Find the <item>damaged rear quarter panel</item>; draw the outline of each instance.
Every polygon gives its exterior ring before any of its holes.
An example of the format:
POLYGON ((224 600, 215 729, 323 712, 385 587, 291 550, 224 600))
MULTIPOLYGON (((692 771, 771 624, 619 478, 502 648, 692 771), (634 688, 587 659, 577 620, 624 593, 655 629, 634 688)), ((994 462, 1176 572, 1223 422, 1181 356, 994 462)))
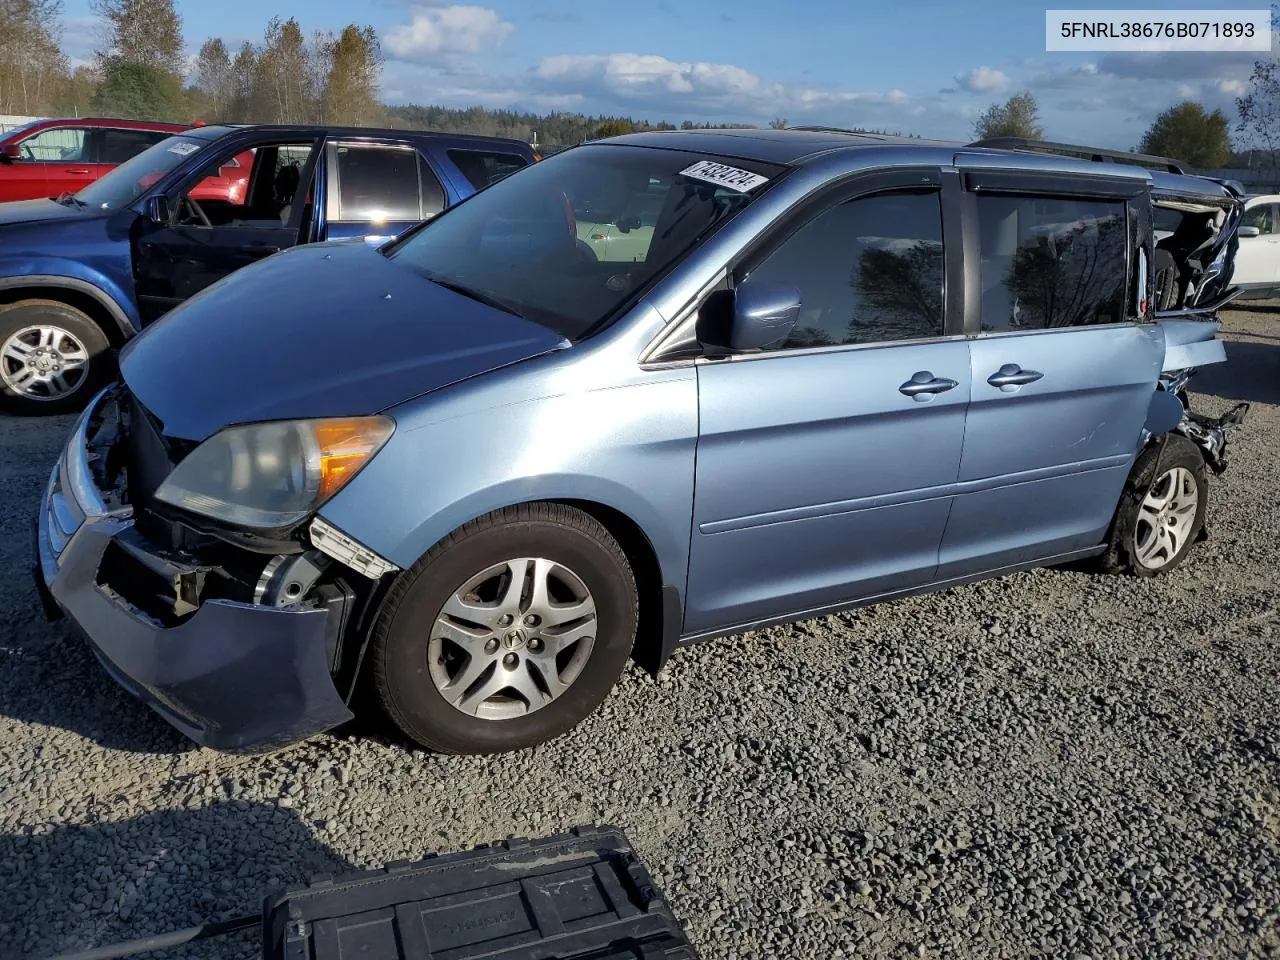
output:
POLYGON ((1216 336, 1221 325, 1215 320, 1159 320, 1158 325, 1164 334, 1165 348, 1162 372, 1170 372, 1224 362, 1227 358, 1224 343, 1216 336))

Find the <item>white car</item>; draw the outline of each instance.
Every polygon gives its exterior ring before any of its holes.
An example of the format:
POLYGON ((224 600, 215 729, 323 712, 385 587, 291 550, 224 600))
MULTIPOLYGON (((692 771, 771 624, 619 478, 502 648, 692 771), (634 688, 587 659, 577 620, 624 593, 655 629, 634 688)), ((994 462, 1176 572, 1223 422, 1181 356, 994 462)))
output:
POLYGON ((1244 290, 1239 299, 1256 299, 1280 297, 1280 195, 1269 195, 1247 197, 1243 222, 1238 231, 1239 247, 1234 263, 1233 284, 1244 290))

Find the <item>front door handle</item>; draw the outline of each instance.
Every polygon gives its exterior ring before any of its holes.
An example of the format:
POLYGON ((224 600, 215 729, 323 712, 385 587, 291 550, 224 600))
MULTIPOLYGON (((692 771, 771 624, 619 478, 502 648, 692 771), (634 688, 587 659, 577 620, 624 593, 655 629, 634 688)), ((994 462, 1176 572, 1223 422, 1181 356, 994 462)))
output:
POLYGON ((1034 382, 1042 378, 1043 374, 1037 371, 1023 369, 1017 364, 1011 363, 1002 365, 997 372, 990 376, 987 381, 991 386, 999 388, 1003 391, 1010 392, 1020 386, 1034 382))
POLYGON ((932 396, 952 389, 958 385, 957 380, 941 377, 935 377, 930 371, 919 371, 911 379, 900 386, 899 391, 903 394, 921 401, 930 400, 932 396))
POLYGON ((67 175, 90 175, 90 170, 85 168, 71 168, 64 171, 67 175))

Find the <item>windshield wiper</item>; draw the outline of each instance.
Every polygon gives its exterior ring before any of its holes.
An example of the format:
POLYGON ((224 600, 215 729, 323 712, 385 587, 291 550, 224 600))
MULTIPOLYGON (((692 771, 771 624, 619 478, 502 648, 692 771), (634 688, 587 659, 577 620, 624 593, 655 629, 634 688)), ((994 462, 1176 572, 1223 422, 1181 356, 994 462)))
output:
POLYGON ((525 319, 524 315, 513 306, 501 300, 451 280, 428 275, 428 279, 436 284, 475 301, 518 317, 525 319))

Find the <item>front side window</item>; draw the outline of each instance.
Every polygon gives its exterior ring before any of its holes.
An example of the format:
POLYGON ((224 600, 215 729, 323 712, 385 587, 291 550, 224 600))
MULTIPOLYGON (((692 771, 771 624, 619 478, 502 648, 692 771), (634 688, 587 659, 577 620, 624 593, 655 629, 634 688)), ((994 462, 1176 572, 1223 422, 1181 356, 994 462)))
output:
POLYGON ((410 148, 357 145, 337 145, 336 150, 339 190, 339 220, 347 222, 373 222, 418 221, 421 217, 418 153, 410 148))
POLYGON ((920 192, 892 192, 847 200, 804 225, 748 274, 748 279, 784 283, 801 292, 801 315, 783 348, 800 348, 875 343, 942 336, 944 328, 944 268, 940 198, 936 190, 920 192))
POLYGON ((527 167, 517 176, 503 178, 383 250, 392 261, 420 272, 431 280, 550 327, 572 341, 588 334, 630 298, 768 189, 786 169, 774 165, 672 150, 602 144, 581 146, 527 167), (593 228, 616 227, 627 239, 626 253, 621 256, 590 240, 593 228), (590 222, 579 221, 579 213, 589 212, 590 222))
POLYGON ((229 227, 250 227, 278 229, 295 222, 294 213, 298 203, 309 204, 312 195, 310 182, 303 183, 303 175, 314 148, 313 143, 265 143, 239 154, 226 152, 212 157, 198 171, 190 186, 177 198, 173 215, 175 225, 210 228, 229 227), (251 163, 251 170, 245 171, 243 162, 251 163))
POLYGON ((476 190, 482 189, 520 169, 527 165, 527 161, 519 155, 494 151, 467 149, 449 149, 447 156, 476 190))
POLYGON ((1275 232, 1274 205, 1267 203, 1263 203, 1250 208, 1245 214, 1242 225, 1257 227, 1262 235, 1270 234, 1275 232))
POLYGON ((19 146, 21 158, 26 161, 48 163, 89 163, 91 158, 87 156, 87 132, 84 128, 56 127, 43 130, 21 141, 19 146))
POLYGON ((981 332, 986 333, 1119 323, 1125 317, 1127 262, 1127 224, 1125 203, 1116 201, 1001 195, 979 195, 974 198, 978 219, 981 297, 981 332))
POLYGON ((166 138, 167 134, 141 130, 108 128, 101 131, 100 138, 98 162, 118 165, 130 159, 149 147, 166 138))

